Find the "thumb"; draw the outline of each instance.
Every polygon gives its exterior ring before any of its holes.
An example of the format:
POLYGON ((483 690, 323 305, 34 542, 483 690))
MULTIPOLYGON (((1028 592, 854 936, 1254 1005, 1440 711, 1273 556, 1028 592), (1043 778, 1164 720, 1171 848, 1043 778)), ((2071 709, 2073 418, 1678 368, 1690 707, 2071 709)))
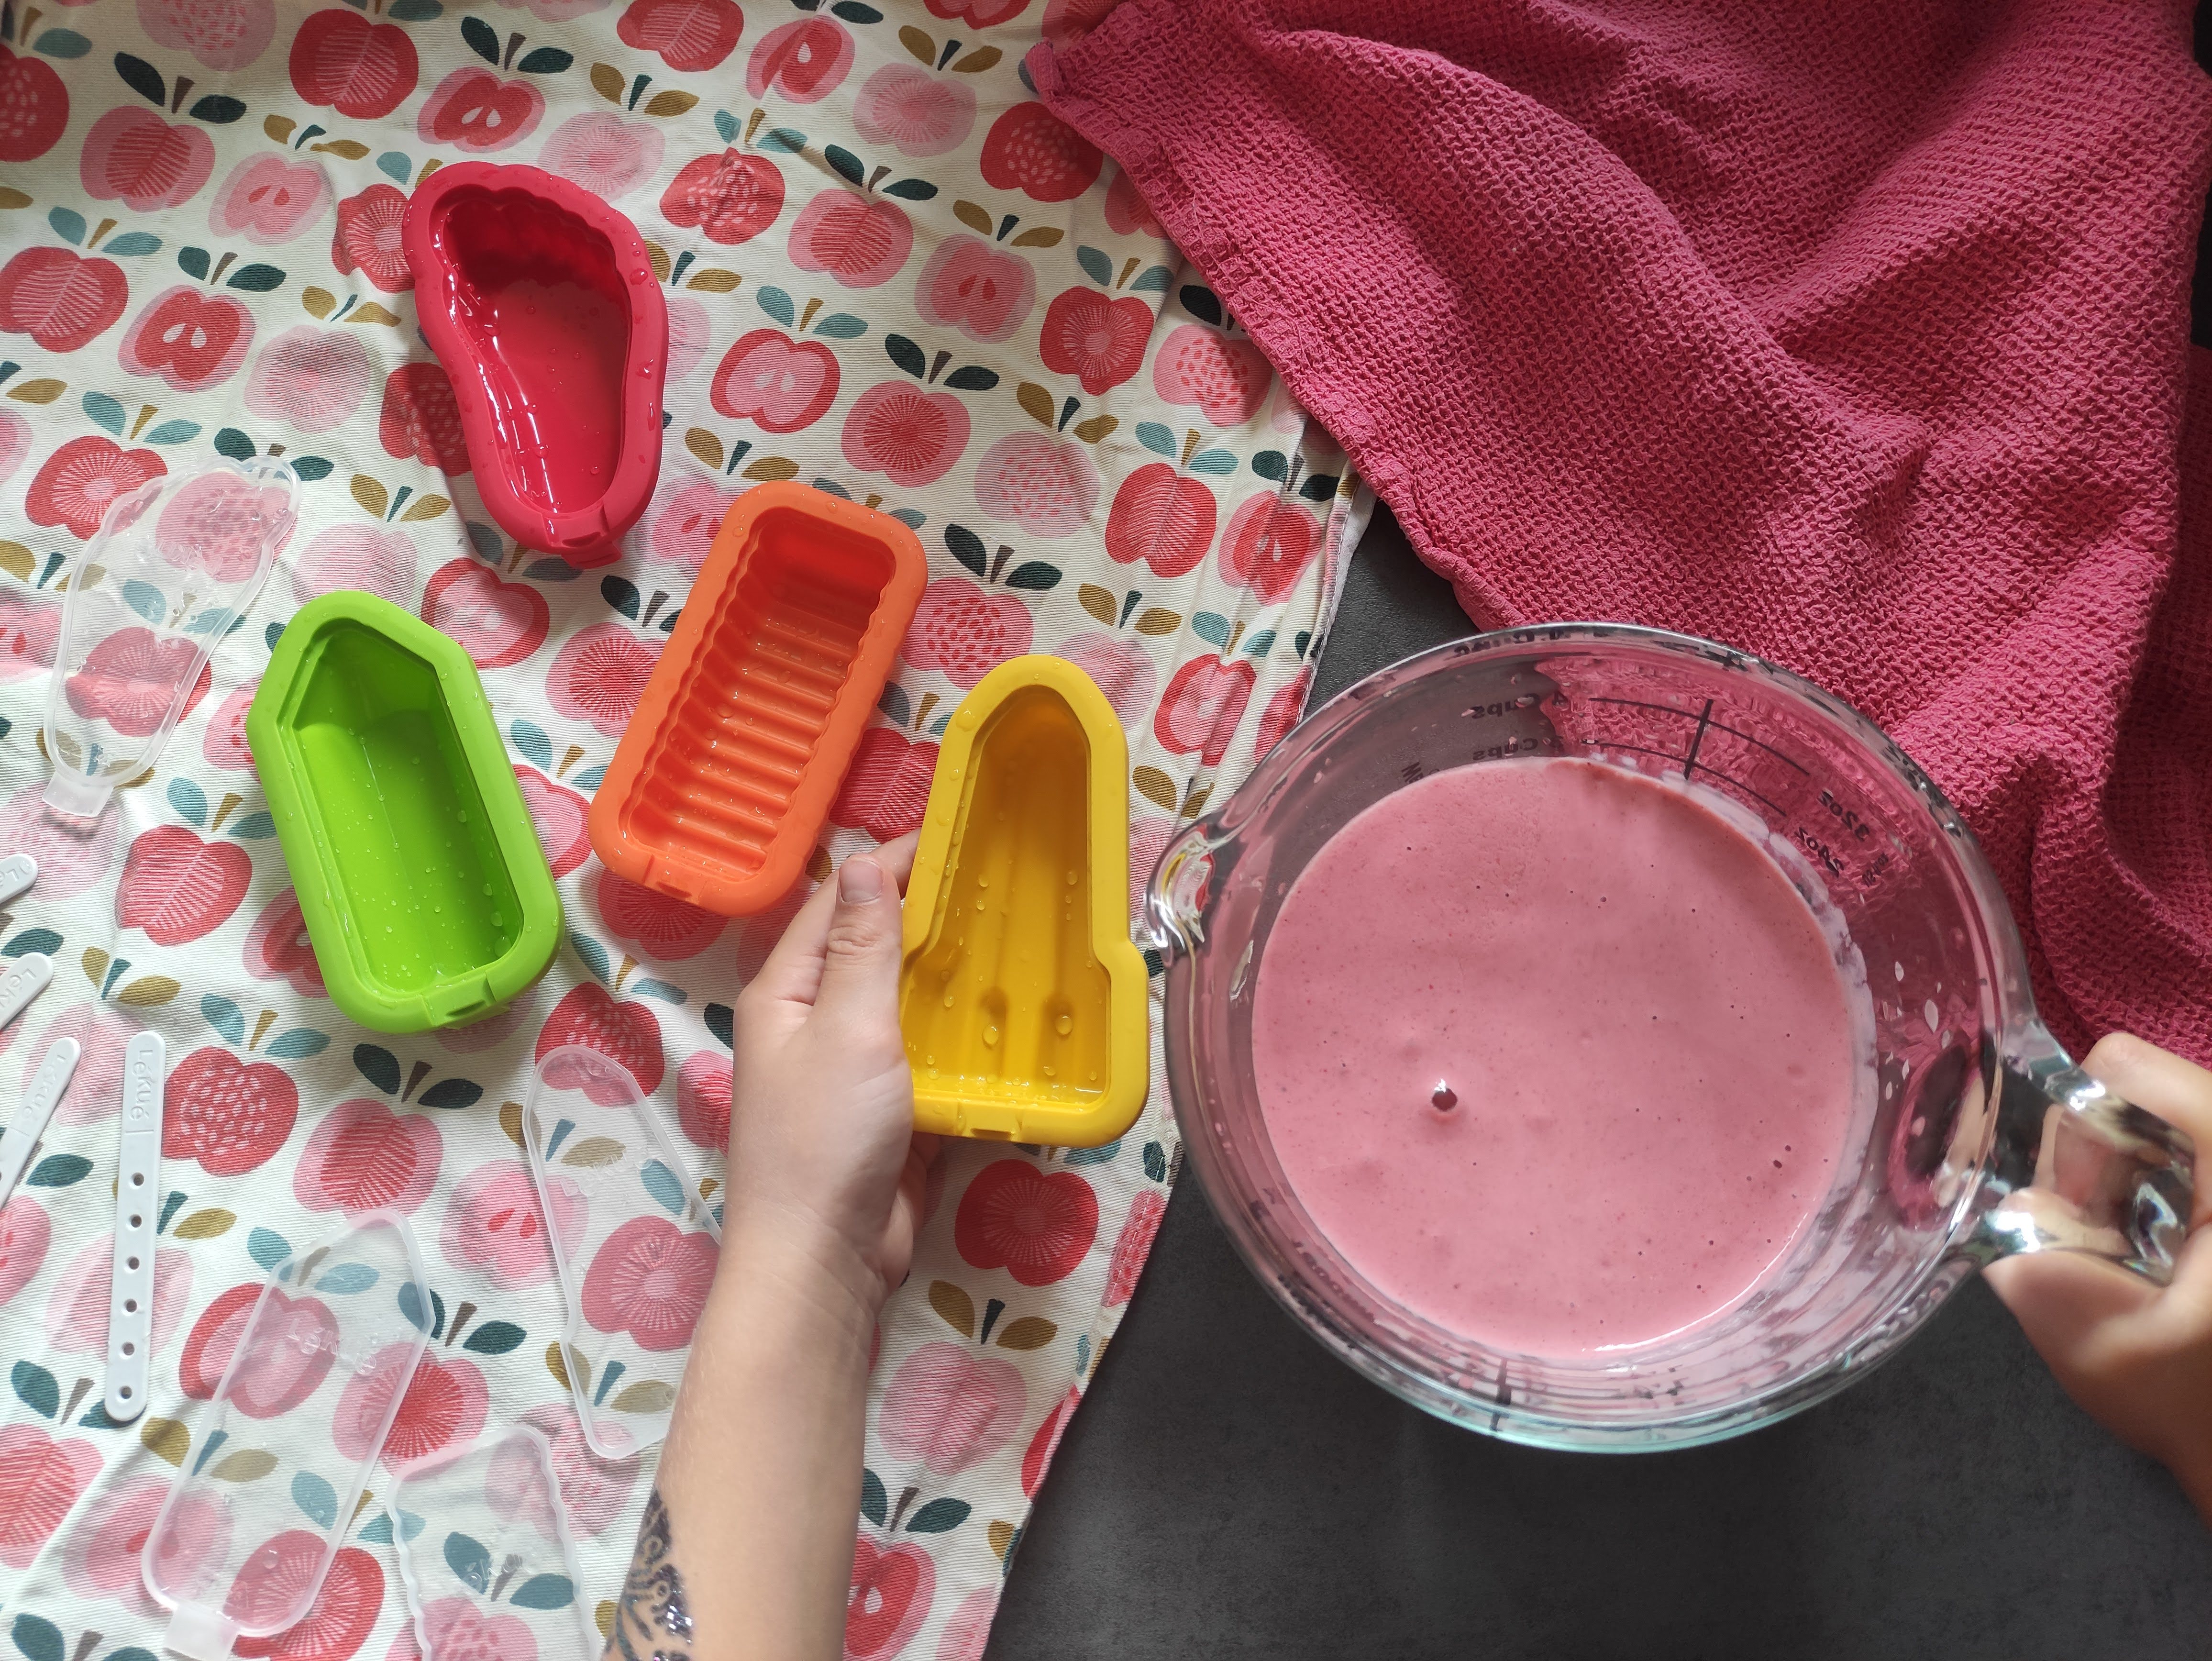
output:
POLYGON ((868 1020, 886 1019, 895 1022, 901 958, 902 916, 896 884, 873 855, 858 855, 848 859, 837 873, 837 898, 826 935, 821 985, 814 1003, 817 1011, 868 1020))

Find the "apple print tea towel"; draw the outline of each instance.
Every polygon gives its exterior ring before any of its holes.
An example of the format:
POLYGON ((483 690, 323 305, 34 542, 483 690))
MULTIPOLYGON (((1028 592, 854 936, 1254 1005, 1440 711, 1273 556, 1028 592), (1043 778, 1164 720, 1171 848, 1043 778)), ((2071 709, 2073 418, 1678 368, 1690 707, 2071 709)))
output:
POLYGON ((1789 8, 1500 0, 1129 0, 1080 43, 1036 54, 1031 70, 1048 106, 1129 168, 1164 225, 1389 500, 1415 546, 1488 624, 1597 616, 1686 630, 1778 660, 1841 695, 1887 727, 1956 801, 1990 856, 2025 934, 2040 1010, 2072 1046, 2118 1027, 2212 1062, 2209 610, 2179 538, 2190 292, 2212 156, 2212 86, 2191 59, 2192 5, 2065 0, 1857 0, 1789 8), (1299 212, 1282 211, 1283 179, 1304 181, 1299 212))
MULTIPOLYGON (((0 919, 0 952, 52 954, 57 983, 0 1041, 0 1112, 59 1037, 86 1054, 27 1184, 0 1220, 0 1631, 33 1661, 140 1658, 160 1641, 137 1553, 173 1484, 270 1482, 307 1534, 336 1525, 346 1541, 308 1617, 240 1652, 318 1661, 410 1656, 382 1494, 343 1518, 244 1422, 213 1444, 207 1407, 267 1267, 380 1206, 412 1220, 430 1283, 432 1339, 385 1450, 396 1464, 531 1425, 548 1439, 598 1617, 626 1567, 654 1455, 601 1459, 588 1446, 561 1363, 562 1300, 521 1132, 533 1062, 565 1043, 595 1047, 632 1070, 700 1183, 716 1185, 729 1107, 731 1001, 829 861, 915 825, 948 715, 989 666, 1026 650, 1060 653, 1095 677, 1130 732, 1133 873, 1296 719, 1364 501, 1338 448, 1292 404, 1237 319, 1163 236, 1130 183, 1034 99, 1021 64, 1041 39, 1070 42, 1105 8, 1076 0, 7 0, 0 42, 0 848, 35 854, 41 879, 0 919), (374 590, 453 636, 478 663, 561 889, 569 929, 551 975, 507 1013, 459 1031, 393 1038, 350 1026, 327 1000, 243 739, 242 718, 275 639, 301 603, 340 586, 374 590), (589 856, 584 809, 727 507, 750 482, 788 478, 884 506, 921 535, 933 578, 801 892, 757 919, 724 920, 616 879, 589 856), (668 429, 658 496, 613 568, 586 574, 501 538, 482 506, 447 379, 422 343, 398 229, 409 192, 436 165, 473 157, 537 163, 603 195, 636 221, 669 301, 668 429), (298 526, 257 608, 220 646, 161 764, 88 825, 45 813, 39 721, 70 563, 116 494, 209 457, 281 453, 304 481, 298 526), (141 1027, 162 1032, 170 1055, 151 1409, 121 1428, 99 1409, 120 1052, 141 1027)), ((959 1142, 943 1159, 914 1274, 882 1321, 847 1643, 854 1657, 975 1657, 1046 1463, 1131 1295, 1178 1158, 1163 1085, 1119 1144, 1080 1153, 959 1142)), ((607 1367, 585 1386, 611 1420, 660 1411, 659 1393, 607 1367)), ((607 1319, 664 1335, 684 1312, 635 1299, 607 1319)))

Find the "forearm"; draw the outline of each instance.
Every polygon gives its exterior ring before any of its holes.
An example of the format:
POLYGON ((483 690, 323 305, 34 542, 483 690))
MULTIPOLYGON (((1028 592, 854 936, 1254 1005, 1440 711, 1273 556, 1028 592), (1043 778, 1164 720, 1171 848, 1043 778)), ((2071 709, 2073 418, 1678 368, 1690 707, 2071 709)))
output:
POLYGON ((656 1498, 618 1613, 613 1654, 688 1656, 691 1661, 827 1661, 840 1655, 859 1505, 868 1359, 874 1323, 863 1291, 764 1229, 749 1234, 736 1217, 698 1329, 657 1473, 656 1498), (678 1618, 662 1620, 671 1584, 680 1583, 678 1618))

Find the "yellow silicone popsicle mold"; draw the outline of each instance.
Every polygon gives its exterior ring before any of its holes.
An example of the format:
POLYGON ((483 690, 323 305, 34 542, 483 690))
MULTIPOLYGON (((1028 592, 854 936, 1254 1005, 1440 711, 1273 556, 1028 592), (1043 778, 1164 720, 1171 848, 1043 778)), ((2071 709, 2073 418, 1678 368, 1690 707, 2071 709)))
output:
POLYGON ((1127 742, 1110 705, 1083 670, 1061 659, 1034 654, 1008 661, 985 675, 957 711, 942 741, 905 908, 901 1001, 902 1027, 914 1075, 918 1130, 1071 1147, 1097 1147, 1122 1135, 1143 1106, 1149 1089, 1149 1002, 1146 965, 1127 928, 1128 830, 1127 742))

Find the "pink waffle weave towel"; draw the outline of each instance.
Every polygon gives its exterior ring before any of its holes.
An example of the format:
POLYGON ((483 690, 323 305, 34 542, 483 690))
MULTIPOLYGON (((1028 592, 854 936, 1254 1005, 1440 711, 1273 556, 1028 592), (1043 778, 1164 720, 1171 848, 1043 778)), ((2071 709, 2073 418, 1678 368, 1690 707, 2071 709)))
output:
POLYGON ((2120 1026, 2212 1062, 2212 374, 2189 361, 2189 284, 2212 155, 2212 89, 2190 58, 2191 7, 2040 0, 1911 6, 1878 0, 1783 7, 1606 0, 1124 0, 1085 38, 1029 60, 1044 101, 1117 161, 1305 405, 1328 425, 1478 622, 1622 618, 1705 634, 1778 660, 1844 695, 1890 729, 1959 802, 2002 878, 2026 932, 2045 1014, 2071 1043, 2120 1026))

